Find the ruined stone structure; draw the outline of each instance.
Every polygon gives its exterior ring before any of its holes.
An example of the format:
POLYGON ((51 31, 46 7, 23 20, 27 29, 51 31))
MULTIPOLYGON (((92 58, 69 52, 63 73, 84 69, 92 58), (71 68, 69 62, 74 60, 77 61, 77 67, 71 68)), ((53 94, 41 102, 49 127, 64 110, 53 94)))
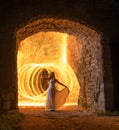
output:
POLYGON ((87 0, 78 0, 74 1, 62 0, 55 1, 51 0, 19 0, 13 0, 6 3, 5 2, 1 3, 0 8, 1 21, 0 22, 1 27, 0 30, 0 55, 1 59, 0 64, 0 106, 0 110, 12 110, 18 108, 18 90, 17 63, 17 51, 19 42, 32 35, 41 31, 45 32, 49 31, 66 33, 72 35, 76 37, 77 44, 71 43, 68 48, 69 50, 69 58, 72 62, 71 61, 71 65, 75 72, 80 86, 80 92, 79 97, 77 100, 79 107, 87 109, 96 110, 119 110, 119 98, 118 93, 119 89, 119 85, 117 77, 118 71, 118 54, 119 54, 117 45, 119 41, 118 35, 119 31, 118 27, 119 25, 119 2, 115 0, 107 1, 109 0, 91 0, 91 3, 87 0))

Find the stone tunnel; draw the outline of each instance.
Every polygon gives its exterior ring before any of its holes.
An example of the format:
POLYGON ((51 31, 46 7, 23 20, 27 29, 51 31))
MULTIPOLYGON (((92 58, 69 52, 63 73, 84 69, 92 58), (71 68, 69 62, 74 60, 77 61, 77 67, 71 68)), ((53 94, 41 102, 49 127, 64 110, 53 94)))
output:
MULTIPOLYGON (((39 75, 38 73, 42 67, 36 66, 43 64, 43 68, 46 65, 43 63, 51 63, 56 66, 47 68, 53 70, 57 73, 61 73, 62 70, 66 71, 67 75, 71 82, 66 81, 67 85, 69 85, 69 89, 71 93, 71 97, 70 95, 68 101, 69 103, 71 98, 74 104, 75 102, 80 109, 95 110, 101 110, 103 111, 108 110, 112 111, 115 110, 119 110, 119 98, 118 93, 119 89, 119 85, 117 77, 118 71, 118 60, 117 56, 119 52, 118 51, 117 43, 119 42, 118 34, 119 34, 118 26, 119 22, 119 12, 118 8, 119 4, 116 0, 109 1, 105 0, 100 1, 92 0, 89 4, 88 0, 81 0, 73 2, 73 0, 67 1, 68 0, 60 1, 39 0, 33 1, 34 0, 24 1, 13 0, 6 3, 5 2, 1 3, 0 7, 1 11, 1 19, 0 23, 1 27, 0 32, 1 36, 0 37, 1 41, 0 48, 1 58, 0 65, 1 65, 0 69, 1 73, 0 78, 0 111, 9 110, 17 110, 21 101, 21 96, 25 97, 24 104, 26 104, 33 99, 30 97, 37 97, 33 93, 40 95, 37 91, 33 91, 35 89, 32 87, 32 94, 31 92, 31 87, 30 90, 26 89, 27 84, 26 83, 26 79, 30 81, 27 83, 33 86, 38 86, 38 81, 36 81, 39 75), (27 72, 30 70, 25 67, 34 67, 30 65, 35 63, 35 67, 36 72, 32 73, 27 72), (65 60, 66 67, 64 70, 64 61, 60 61, 62 57, 66 59, 65 60), (24 94, 19 95, 19 92, 23 93, 24 90, 27 96, 22 95, 24 94), (25 77, 26 78, 22 78, 28 73, 29 79, 25 77), (22 74, 24 69, 26 69, 25 73, 26 74, 22 74), (33 76, 33 82, 31 79, 34 74, 35 78, 33 76), (23 84, 23 90, 20 89, 23 84), (19 75, 20 69, 22 71, 19 75), (60 66, 62 69, 57 68, 60 66), (65 50, 63 47, 65 44, 65 50), (64 51, 65 53, 65 58, 64 56, 64 51)), ((65 76, 65 72, 63 76, 57 74, 59 78, 65 76)), ((39 105, 40 103, 39 99, 38 101, 39 105)), ((43 91, 45 90, 43 87, 43 91)))

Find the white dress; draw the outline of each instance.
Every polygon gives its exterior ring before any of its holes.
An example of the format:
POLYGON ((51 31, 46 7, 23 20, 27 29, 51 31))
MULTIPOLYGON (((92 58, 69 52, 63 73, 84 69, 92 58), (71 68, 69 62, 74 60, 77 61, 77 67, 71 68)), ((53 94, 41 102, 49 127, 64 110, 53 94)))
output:
POLYGON ((68 88, 64 88, 64 89, 60 91, 55 88, 55 81, 56 83, 55 79, 50 79, 49 88, 48 86, 48 91, 46 99, 46 109, 45 107, 46 111, 50 111, 53 110, 60 109, 61 106, 66 102, 66 98, 68 97, 69 92, 68 88))

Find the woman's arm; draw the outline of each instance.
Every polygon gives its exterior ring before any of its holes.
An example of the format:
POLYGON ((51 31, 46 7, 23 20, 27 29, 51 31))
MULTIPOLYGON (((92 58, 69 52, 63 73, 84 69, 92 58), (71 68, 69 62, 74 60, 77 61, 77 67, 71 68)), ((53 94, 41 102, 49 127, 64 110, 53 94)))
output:
POLYGON ((49 77, 45 77, 42 75, 40 76, 41 80, 50 80, 50 78, 49 77))
POLYGON ((50 80, 50 78, 45 77, 41 77, 41 79, 46 80, 50 80))
POLYGON ((56 79, 56 82, 63 86, 67 88, 67 86, 60 82, 56 79))

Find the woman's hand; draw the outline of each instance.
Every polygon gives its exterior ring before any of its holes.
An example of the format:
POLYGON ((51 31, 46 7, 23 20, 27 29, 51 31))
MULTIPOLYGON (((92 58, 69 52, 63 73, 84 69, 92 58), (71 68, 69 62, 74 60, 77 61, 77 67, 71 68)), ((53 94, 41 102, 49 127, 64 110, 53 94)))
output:
POLYGON ((65 88, 69 88, 65 85, 64 86, 65 88))

